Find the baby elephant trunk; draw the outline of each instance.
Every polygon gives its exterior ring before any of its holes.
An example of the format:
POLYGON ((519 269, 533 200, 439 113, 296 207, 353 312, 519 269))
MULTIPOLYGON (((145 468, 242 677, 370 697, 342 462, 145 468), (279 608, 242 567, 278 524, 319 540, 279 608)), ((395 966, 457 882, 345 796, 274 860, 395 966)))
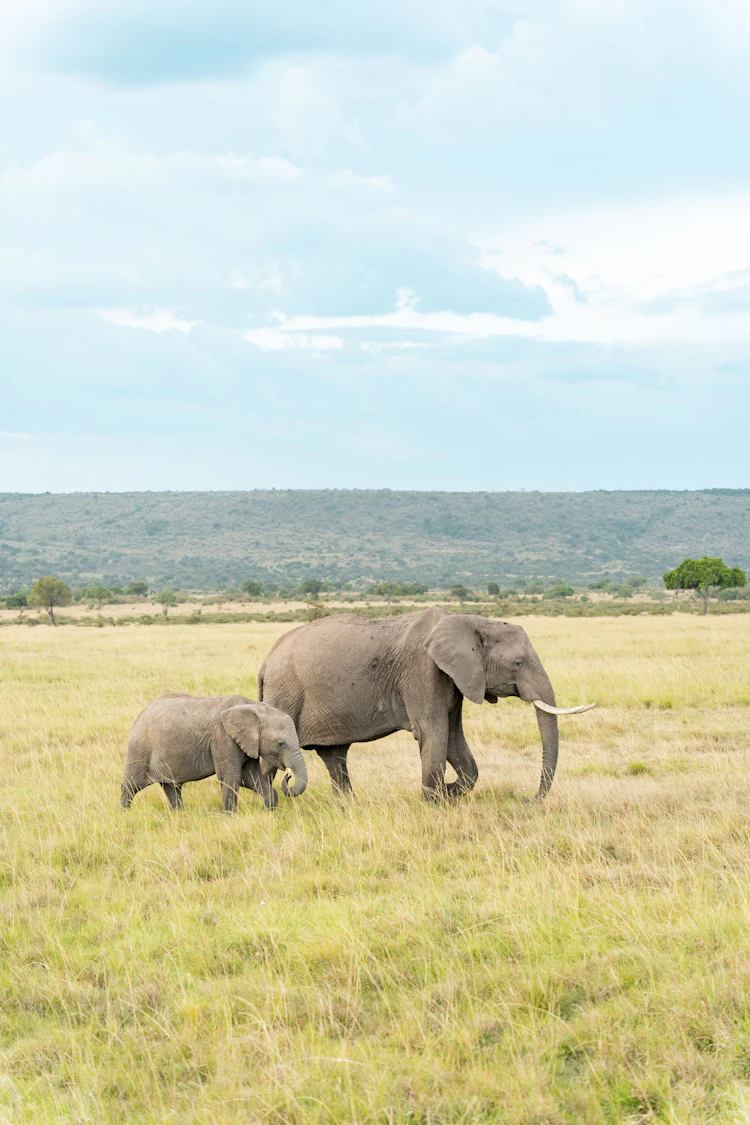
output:
POLYGON ((285 775, 282 781, 282 790, 285 795, 295 797, 301 795, 306 789, 308 780, 307 767, 302 752, 298 746, 286 750, 283 757, 285 768, 294 774, 294 784, 288 785, 289 774, 285 775))

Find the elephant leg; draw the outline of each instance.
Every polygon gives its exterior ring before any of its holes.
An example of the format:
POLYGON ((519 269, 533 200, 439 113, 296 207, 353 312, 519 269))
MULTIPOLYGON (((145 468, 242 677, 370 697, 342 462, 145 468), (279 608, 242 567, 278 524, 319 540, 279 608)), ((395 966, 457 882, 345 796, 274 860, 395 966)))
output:
POLYGON ((447 795, 452 798, 460 796, 471 791, 475 786, 478 776, 478 767, 463 732, 462 721, 462 706, 463 702, 461 698, 449 715, 449 737, 447 759, 457 774, 457 779, 446 786, 447 795))
POLYGON ((216 734, 211 743, 211 751, 215 772, 221 785, 222 797, 222 807, 224 812, 233 813, 237 811, 239 789, 242 783, 242 771, 246 756, 228 735, 216 734))
POLYGON ((218 777, 221 785, 222 801, 222 810, 227 813, 236 813, 238 805, 238 793, 241 783, 241 771, 223 774, 218 777))
POLYGON ((172 810, 179 811, 183 809, 182 791, 182 786, 167 782, 161 782, 162 787, 172 810))
POLYGON ((349 744, 331 747, 315 747, 317 753, 324 763, 330 776, 334 792, 341 794, 351 794, 353 791, 348 772, 347 755, 349 748, 349 744))
POLYGON ((278 797, 275 789, 272 784, 276 771, 273 767, 267 771, 253 759, 248 759, 243 766, 242 775, 242 785, 261 795, 267 808, 272 809, 278 805, 278 797))
POLYGON ((418 722, 416 725, 422 766, 422 791, 424 799, 434 804, 441 801, 447 796, 445 776, 448 748, 448 725, 447 717, 445 723, 424 725, 418 722))
POLYGON ((137 793, 147 787, 152 783, 150 778, 140 771, 132 773, 126 773, 121 788, 120 806, 124 809, 129 809, 133 798, 137 793))

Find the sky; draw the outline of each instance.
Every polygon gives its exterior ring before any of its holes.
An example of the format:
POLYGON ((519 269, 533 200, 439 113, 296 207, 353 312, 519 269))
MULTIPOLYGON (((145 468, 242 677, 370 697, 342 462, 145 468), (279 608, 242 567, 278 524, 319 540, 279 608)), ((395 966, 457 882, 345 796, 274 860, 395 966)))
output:
POLYGON ((283 488, 386 488, 471 490, 750 487, 750 4, 741 0, 317 0, 0 0, 0 492, 283 488))

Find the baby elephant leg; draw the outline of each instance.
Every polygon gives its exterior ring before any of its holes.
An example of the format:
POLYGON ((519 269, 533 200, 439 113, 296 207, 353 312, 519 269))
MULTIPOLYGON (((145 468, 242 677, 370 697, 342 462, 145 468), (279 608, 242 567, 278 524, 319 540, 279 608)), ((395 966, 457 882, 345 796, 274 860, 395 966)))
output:
POLYGON ((151 784, 151 780, 147 775, 146 771, 142 769, 126 769, 121 788, 120 806, 124 809, 129 809, 133 798, 137 793, 151 784))
POLYGON ((183 810, 182 787, 183 786, 167 782, 161 782, 162 787, 167 797, 172 810, 183 810))
POLYGON ((242 785, 259 794, 263 797, 266 808, 273 809, 278 805, 278 796, 272 782, 275 769, 269 776, 264 772, 259 762, 249 758, 243 765, 242 774, 242 785))
POLYGON ((246 757, 240 749, 228 735, 224 736, 217 735, 211 743, 211 750, 215 771, 221 786, 223 811, 234 814, 237 810, 239 789, 242 783, 242 772, 246 757))

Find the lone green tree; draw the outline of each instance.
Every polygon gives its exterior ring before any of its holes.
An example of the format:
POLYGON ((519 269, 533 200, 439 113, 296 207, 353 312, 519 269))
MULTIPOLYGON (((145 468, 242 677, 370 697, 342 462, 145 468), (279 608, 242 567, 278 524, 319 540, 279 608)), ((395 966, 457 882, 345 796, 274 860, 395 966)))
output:
POLYGON ((707 613, 708 600, 713 591, 724 588, 737 587, 744 587, 746 583, 746 573, 739 568, 726 567, 721 558, 705 557, 698 560, 686 558, 678 567, 664 574, 663 579, 666 588, 672 590, 684 589, 697 591, 703 602, 703 614, 707 613))
POLYGON ((57 626, 54 609, 70 605, 72 600, 72 592, 65 582, 53 576, 42 576, 36 580, 31 589, 28 599, 29 605, 43 608, 48 612, 53 626, 57 626))
POLYGON ((147 582, 143 580, 135 580, 130 582, 127 588, 127 594, 139 597, 147 597, 149 588, 147 582))
POLYGON ((493 596, 498 596, 500 592, 500 588, 498 583, 492 581, 488 583, 487 588, 488 595, 493 596))
POLYGON ((170 589, 164 589, 155 596, 155 602, 161 605, 164 616, 167 616, 169 608, 177 605, 177 600, 174 592, 170 589))

